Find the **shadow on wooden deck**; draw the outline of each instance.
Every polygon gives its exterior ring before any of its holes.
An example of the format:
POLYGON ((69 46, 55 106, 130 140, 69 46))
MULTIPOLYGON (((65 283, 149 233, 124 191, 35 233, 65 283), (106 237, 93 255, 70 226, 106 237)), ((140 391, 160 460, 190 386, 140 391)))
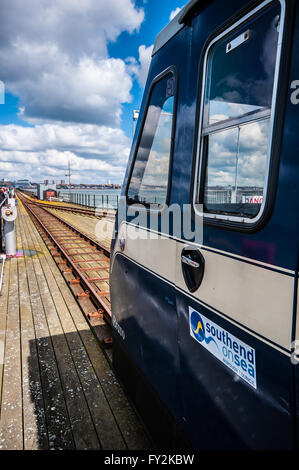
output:
MULTIPOLYGON (((74 449, 101 450, 150 449, 152 447, 143 427, 130 407, 112 371, 108 366, 105 359, 98 357, 96 364, 92 364, 83 344, 78 339, 78 332, 39 338, 35 341, 30 340, 30 354, 28 358, 28 383, 31 401, 31 406, 24 408, 24 448, 47 449, 62 449, 67 450, 74 449)), ((81 331, 79 335, 88 340, 89 331, 81 331)))

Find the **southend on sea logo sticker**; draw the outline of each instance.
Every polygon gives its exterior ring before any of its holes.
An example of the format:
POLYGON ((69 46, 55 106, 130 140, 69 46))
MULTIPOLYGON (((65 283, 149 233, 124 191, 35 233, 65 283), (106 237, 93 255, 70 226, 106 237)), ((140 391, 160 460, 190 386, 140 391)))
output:
POLYGON ((190 336, 194 339, 201 345, 250 385, 257 389, 256 372, 256 367, 255 350, 251 347, 237 338, 221 327, 204 316, 204 315, 189 307, 189 318, 190 336))

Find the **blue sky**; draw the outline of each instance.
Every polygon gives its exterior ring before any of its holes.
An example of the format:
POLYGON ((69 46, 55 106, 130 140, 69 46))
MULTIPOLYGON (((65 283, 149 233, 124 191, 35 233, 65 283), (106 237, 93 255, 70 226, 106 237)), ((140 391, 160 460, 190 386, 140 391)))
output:
POLYGON ((54 0, 50 3, 46 0, 29 0, 25 2, 0 0, 1 14, 0 23, 1 39, 0 44, 1 78, 6 88, 5 104, 0 106, 0 177, 16 178, 27 177, 35 181, 46 179, 64 179, 67 162, 71 161, 74 182, 122 182, 132 138, 132 109, 139 109, 152 45, 157 35, 169 21, 171 13, 185 5, 185 0, 90 0, 86 3, 73 0, 54 0))
MULTIPOLYGON (((158 33, 169 23, 170 13, 175 10, 184 6, 187 2, 187 0, 166 0, 162 1, 156 0, 150 0, 146 1, 140 0, 135 3, 144 9, 145 13, 145 21, 141 24, 140 31, 132 36, 126 32, 120 35, 120 36, 116 42, 109 45, 109 52, 112 57, 120 57, 124 59, 129 56, 138 57, 137 50, 140 44, 144 44, 148 47, 153 44, 158 33)), ((131 117, 134 109, 138 109, 142 99, 143 93, 143 88, 138 85, 135 80, 132 91, 133 103, 124 106, 123 127, 127 135, 131 137, 132 133, 132 126, 131 117)))
POLYGON ((25 126, 29 126, 30 124, 25 122, 24 120, 19 118, 18 114, 19 110, 19 97, 15 96, 8 92, 6 92, 5 95, 5 104, 0 106, 0 125, 5 125, 14 123, 17 124, 25 126))

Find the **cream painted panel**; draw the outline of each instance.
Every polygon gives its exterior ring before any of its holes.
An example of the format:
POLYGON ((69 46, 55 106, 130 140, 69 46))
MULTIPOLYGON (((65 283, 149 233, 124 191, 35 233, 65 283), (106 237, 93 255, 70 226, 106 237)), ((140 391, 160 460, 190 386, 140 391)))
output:
MULTIPOLYGON (((294 278, 259 266, 254 266, 237 259, 232 259, 220 253, 210 252, 202 248, 201 251, 205 259, 205 274, 200 288, 192 295, 236 321, 248 328, 290 351, 292 321, 292 309, 294 278)), ((190 294, 184 281, 181 268, 181 252, 184 246, 189 246, 163 236, 159 239, 149 240, 149 234, 146 230, 122 223, 113 256, 120 251, 118 240, 122 237, 126 239, 124 254, 141 265, 176 285, 187 294, 190 294)), ((297 326, 297 335, 299 339, 299 320, 297 326)))
MULTIPOLYGON (((289 276, 256 266, 212 252, 201 250, 205 260, 205 271, 203 281, 199 288, 193 295, 229 317, 272 341, 289 350, 291 342, 293 290, 294 282, 293 277, 289 276)), ((186 291, 186 287, 183 277, 180 263, 177 263, 176 275, 178 287, 186 291)), ((177 243, 177 258, 180 259, 180 254, 184 245, 177 243)))
POLYGON ((175 279, 176 253, 176 242, 166 237, 162 237, 154 239, 149 239, 149 235, 154 238, 154 234, 150 233, 143 229, 130 225, 122 224, 119 230, 118 238, 116 242, 115 254, 120 251, 119 244, 119 239, 123 237, 125 238, 125 248, 123 253, 130 258, 146 267, 146 268, 174 283, 175 279))

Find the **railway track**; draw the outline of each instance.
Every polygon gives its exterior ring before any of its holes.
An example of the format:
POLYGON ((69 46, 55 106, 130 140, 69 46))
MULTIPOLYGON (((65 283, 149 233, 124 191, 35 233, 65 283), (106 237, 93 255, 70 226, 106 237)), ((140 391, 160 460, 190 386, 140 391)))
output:
POLYGON ((42 203, 42 205, 49 209, 60 210, 68 212, 70 212, 82 215, 94 217, 104 217, 114 222, 114 214, 111 213, 104 210, 94 209, 76 207, 72 207, 60 205, 54 205, 42 203))
MULTIPOLYGON (((74 207, 66 205, 60 204, 53 204, 35 201, 34 202, 35 204, 39 204, 43 207, 50 209, 65 211, 87 216, 96 217, 104 217, 114 222, 114 216, 113 212, 110 211, 84 207, 74 207)), ((28 199, 31 198, 27 195, 18 191, 17 194, 18 196, 23 195, 28 199)))
MULTIPOLYGON (((111 325, 110 293, 109 284, 109 276, 110 254, 108 250, 79 230, 48 210, 43 205, 37 204, 19 193, 18 196, 31 217, 68 283, 92 326, 98 325, 104 323, 111 325)), ((111 342, 111 336, 99 339, 107 345, 111 342)))

